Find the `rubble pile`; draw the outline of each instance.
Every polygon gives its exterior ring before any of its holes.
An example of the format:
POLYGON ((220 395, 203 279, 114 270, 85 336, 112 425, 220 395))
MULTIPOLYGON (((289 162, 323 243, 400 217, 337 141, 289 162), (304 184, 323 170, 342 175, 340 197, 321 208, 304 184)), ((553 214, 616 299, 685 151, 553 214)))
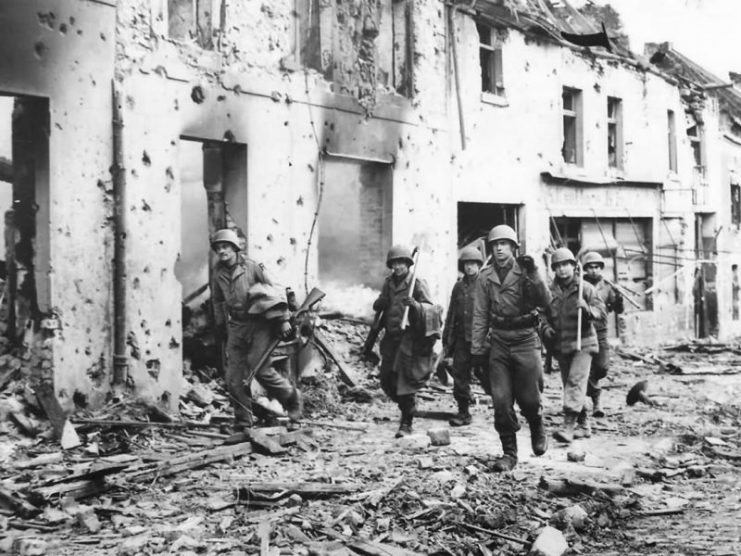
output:
MULTIPOLYGON (((474 407, 482 428, 459 432, 446 429, 453 401, 451 388, 434 382, 421 391, 417 434, 393 440, 395 410, 377 389, 377 368, 359 358, 368 325, 343 318, 322 319, 314 346, 323 359, 301 381, 309 401, 302 429, 289 431, 282 416, 264 399, 265 417, 260 428, 229 435, 224 427, 231 421, 230 402, 215 368, 188 369, 178 416, 122 395, 98 411, 80 408, 70 417, 80 443, 64 450, 36 395, 19 375, 0 390, 0 550, 25 554, 143 554, 173 552, 220 554, 503 554, 626 553, 666 553, 679 542, 664 521, 675 519, 674 531, 708 514, 718 503, 728 507, 736 488, 729 482, 741 464, 741 407, 735 395, 720 388, 698 390, 698 385, 723 377, 700 371, 712 349, 717 371, 736 356, 734 347, 708 345, 650 351, 623 350, 606 382, 610 419, 594 423, 597 434, 607 434, 606 445, 614 446, 615 438, 658 438, 639 460, 617 464, 607 461, 611 449, 577 445, 565 455, 549 455, 545 464, 521 463, 511 474, 492 474, 489 467, 496 454, 487 405, 474 407), (648 380, 655 405, 624 406, 625 393, 637 379, 648 380), (669 363, 685 373, 667 372, 669 363)), ((691 542, 694 550, 710 550, 711 537, 732 544, 734 515, 716 524, 714 531, 691 542)), ((552 425, 558 418, 559 377, 547 375, 546 419, 552 425)))

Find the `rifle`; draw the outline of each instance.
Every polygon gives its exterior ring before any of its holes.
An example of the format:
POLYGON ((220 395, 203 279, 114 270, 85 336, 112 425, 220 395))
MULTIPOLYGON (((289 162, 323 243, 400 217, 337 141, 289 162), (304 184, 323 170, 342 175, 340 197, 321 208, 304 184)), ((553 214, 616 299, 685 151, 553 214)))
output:
MULTIPOLYGON (((409 288, 408 293, 408 297, 412 298, 414 290, 416 282, 418 266, 419 254, 419 249, 415 246, 412 256, 414 268, 412 274, 409 288)), ((401 329, 404 330, 408 327, 409 323, 409 306, 407 305, 404 310, 401 326, 401 329)))
POLYGON ((380 358, 373 350, 379 335, 383 327, 384 311, 379 309, 376 313, 372 324, 363 346, 362 357, 367 361, 368 361, 374 365, 376 365, 380 362, 380 358))
MULTIPOLYGON (((282 340, 282 337, 276 337, 269 345, 261 356, 256 365, 248 373, 244 380, 244 384, 249 386, 257 373, 265 364, 275 349, 282 340)), ((291 317, 294 322, 301 314, 312 310, 313 307, 327 295, 323 292, 315 287, 309 293, 301 305, 291 317)))
POLYGON ((577 306, 577 334, 576 343, 577 341, 576 350, 581 352, 582 342, 582 311, 578 304, 582 298, 583 294, 583 276, 582 267, 578 261, 576 264, 576 269, 579 273, 578 291, 577 306))

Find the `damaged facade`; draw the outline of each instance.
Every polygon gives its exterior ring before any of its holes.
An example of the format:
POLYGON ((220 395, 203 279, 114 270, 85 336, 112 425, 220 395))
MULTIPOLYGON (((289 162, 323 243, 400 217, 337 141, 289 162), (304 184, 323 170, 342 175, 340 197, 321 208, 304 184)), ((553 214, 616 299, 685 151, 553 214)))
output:
MULTIPOLYGON (((696 204, 702 186, 719 219, 734 218, 721 207, 738 183, 738 156, 716 130, 721 117, 713 101, 704 106, 702 139, 709 154, 706 181, 698 184, 693 137, 686 132, 687 104, 677 79, 653 64, 618 53, 568 46, 553 30, 589 31, 589 22, 527 3, 479 1, 475 9, 434 0, 321 0, 264 2, 173 0, 12 0, 0 6, 0 93, 14 97, 12 176, 15 210, 5 233, 16 327, 32 322, 28 340, 63 404, 99 404, 112 388, 114 353, 125 366, 127 383, 139 396, 173 406, 179 398, 182 378, 184 298, 195 308, 208 297, 209 233, 225 225, 238 230, 248 256, 265 263, 279 282, 303 293, 316 284, 330 292, 354 286, 379 287, 385 271, 385 254, 392 242, 418 245, 423 253, 420 269, 437 301, 444 302, 454 281, 457 250, 501 222, 517 227, 523 247, 546 263, 552 246, 599 249, 609 255, 607 275, 635 293, 636 304, 614 330, 626 343, 653 342, 696 333, 694 258, 699 239, 714 236, 722 220, 706 220, 696 204), (114 260, 122 264, 125 311, 116 319, 114 260), (114 90, 121 147, 114 150, 114 90), (116 354, 116 341, 124 331, 125 351, 116 354), (727 170, 709 168, 715 159, 727 161, 727 170), (716 178, 725 192, 713 198, 716 178)), ((733 277, 724 270, 718 277, 719 306, 729 307, 726 289, 733 277)), ((718 335, 734 334, 737 319, 723 313, 718 320, 718 335)), ((736 248, 730 225, 718 238, 728 252, 736 248)))

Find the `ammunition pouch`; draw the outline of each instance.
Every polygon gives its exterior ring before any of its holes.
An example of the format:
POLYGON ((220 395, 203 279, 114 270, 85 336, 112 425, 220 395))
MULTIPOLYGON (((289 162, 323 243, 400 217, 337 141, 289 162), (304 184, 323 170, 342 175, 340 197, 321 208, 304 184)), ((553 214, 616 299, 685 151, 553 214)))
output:
POLYGON ((536 328, 539 322, 539 318, 537 313, 528 313, 528 314, 511 317, 504 317, 496 316, 492 318, 490 325, 492 330, 514 330, 530 328, 536 328))

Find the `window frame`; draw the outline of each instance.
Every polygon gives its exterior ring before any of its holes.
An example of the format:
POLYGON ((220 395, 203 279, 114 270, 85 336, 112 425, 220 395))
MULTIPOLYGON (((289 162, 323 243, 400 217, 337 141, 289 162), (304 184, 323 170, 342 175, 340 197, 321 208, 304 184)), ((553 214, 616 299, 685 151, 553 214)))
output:
POLYGON ((608 167, 619 170, 623 170, 624 164, 623 115, 623 103, 621 98, 612 96, 607 96, 607 139, 608 143, 607 147, 608 163, 608 167), (614 128, 614 164, 611 159, 610 146, 610 141, 612 134, 612 128, 614 128), (611 107, 614 109, 611 115, 611 107))
POLYGON ((561 96, 562 100, 561 104, 562 138, 561 156, 563 161, 567 164, 582 167, 584 163, 583 138, 583 99, 582 90, 573 87, 563 86, 561 96), (574 154, 573 161, 566 158, 567 142, 567 129, 565 122, 567 118, 574 121, 574 144, 573 148, 574 154), (570 108, 566 108, 566 99, 567 95, 571 95, 572 102, 570 108))
POLYGON ((496 96, 494 97, 506 98, 506 88, 504 84, 503 52, 501 39, 497 28, 483 21, 476 21, 476 26, 478 38, 479 52, 479 65, 481 77, 481 93, 496 96), (489 60, 488 83, 485 85, 484 61, 483 63, 485 53, 489 60), (484 42, 481 31, 482 28, 487 28, 489 35, 488 42, 484 42))
POLYGON ((668 156, 668 169, 671 174, 676 174, 678 169, 677 162, 677 148, 676 125, 676 116, 674 111, 668 108, 667 113, 667 134, 668 156))

